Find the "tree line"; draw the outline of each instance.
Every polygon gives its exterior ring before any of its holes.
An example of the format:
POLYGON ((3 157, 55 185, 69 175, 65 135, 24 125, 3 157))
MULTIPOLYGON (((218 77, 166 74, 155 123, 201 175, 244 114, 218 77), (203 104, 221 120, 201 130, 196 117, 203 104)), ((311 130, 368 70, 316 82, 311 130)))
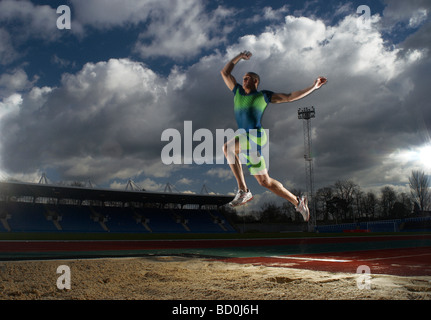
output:
MULTIPOLYGON (((424 172, 412 171, 409 181, 410 192, 397 192, 392 186, 383 186, 378 192, 372 191, 363 191, 360 186, 351 180, 338 180, 332 185, 318 189, 309 205, 311 212, 315 212, 317 221, 328 223, 337 223, 368 221, 387 219, 398 219, 417 216, 431 209, 431 197, 430 178, 424 172)), ((289 223, 303 221, 290 203, 286 202, 280 205, 273 203, 266 203, 258 210, 239 216, 235 210, 227 210, 226 215, 235 222, 289 223)), ((301 190, 291 189, 294 194, 302 195, 301 190)))

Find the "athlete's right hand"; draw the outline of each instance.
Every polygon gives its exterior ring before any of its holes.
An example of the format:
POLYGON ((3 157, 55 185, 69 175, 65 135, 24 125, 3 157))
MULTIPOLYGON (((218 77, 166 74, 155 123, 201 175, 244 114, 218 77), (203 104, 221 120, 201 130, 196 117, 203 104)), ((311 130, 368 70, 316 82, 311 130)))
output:
POLYGON ((245 60, 249 60, 251 58, 252 54, 252 53, 248 51, 244 51, 242 52, 241 53, 241 58, 245 60))

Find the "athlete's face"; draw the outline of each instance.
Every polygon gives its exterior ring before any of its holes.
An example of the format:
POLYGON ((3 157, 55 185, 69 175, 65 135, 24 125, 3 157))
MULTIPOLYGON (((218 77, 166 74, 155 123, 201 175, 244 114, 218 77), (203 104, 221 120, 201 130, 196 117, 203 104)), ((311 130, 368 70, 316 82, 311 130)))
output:
POLYGON ((243 88, 252 89, 257 89, 258 81, 252 75, 248 74, 246 74, 243 78, 243 88))

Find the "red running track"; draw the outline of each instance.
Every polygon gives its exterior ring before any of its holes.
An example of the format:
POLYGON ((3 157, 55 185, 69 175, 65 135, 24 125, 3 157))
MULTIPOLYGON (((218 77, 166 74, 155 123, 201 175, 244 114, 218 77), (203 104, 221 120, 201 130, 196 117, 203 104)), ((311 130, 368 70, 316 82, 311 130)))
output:
POLYGON ((330 253, 306 254, 287 256, 258 257, 220 259, 220 261, 276 267, 294 268, 318 271, 338 272, 349 273, 357 273, 358 266, 367 266, 371 274, 382 274, 404 276, 431 276, 431 247, 420 247, 416 248, 392 249, 387 249, 330 253))

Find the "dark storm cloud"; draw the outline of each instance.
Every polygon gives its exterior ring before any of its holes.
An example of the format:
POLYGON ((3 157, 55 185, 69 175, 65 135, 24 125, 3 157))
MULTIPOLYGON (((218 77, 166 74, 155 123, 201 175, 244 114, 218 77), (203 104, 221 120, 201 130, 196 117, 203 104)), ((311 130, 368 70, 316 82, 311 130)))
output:
POLYGON ((112 60, 95 64, 88 63, 77 75, 64 75, 61 87, 50 89, 44 92, 35 89, 24 97, 18 112, 9 115, 2 120, 2 163, 8 170, 30 172, 42 168, 56 167, 69 168, 70 175, 77 177, 86 175, 103 165, 106 177, 118 176, 126 168, 140 172, 148 166, 148 161, 153 161, 159 157, 160 137, 161 132, 171 118, 166 105, 166 94, 163 86, 157 76, 150 70, 138 63, 127 60, 112 60), (127 158, 135 159, 135 164, 127 165, 127 158), (122 165, 120 159, 126 161, 122 165))
MULTIPOLYGON (((240 51, 249 50, 254 54, 250 61, 242 61, 234 68, 234 75, 240 82, 245 72, 254 71, 260 74, 262 81, 259 88, 287 93, 307 87, 319 76, 328 76, 329 83, 305 99, 289 104, 268 106, 262 123, 270 132, 270 174, 289 186, 304 186, 303 124, 297 117, 298 108, 316 106, 316 118, 312 120, 316 183, 321 187, 340 179, 354 179, 361 185, 381 183, 396 183, 407 180, 410 167, 400 167, 392 156, 395 151, 420 146, 425 143, 431 117, 428 99, 430 66, 428 44, 422 42, 428 39, 429 24, 423 21, 423 11, 411 6, 401 13, 397 6, 387 3, 386 17, 372 16, 370 29, 358 28, 356 12, 348 13, 349 7, 344 8, 346 16, 334 26, 316 18, 294 17, 283 11, 273 13, 286 15, 284 20, 276 19, 262 32, 241 36, 229 46, 204 55, 192 64, 175 66, 164 77, 135 59, 115 59, 84 64, 80 71, 64 75, 58 87, 39 87, 21 73, 7 73, 14 78, 21 76, 23 92, 8 87, 8 96, 0 102, 1 168, 12 173, 24 172, 31 173, 48 168, 56 169, 64 179, 92 178, 103 181, 140 175, 149 185, 158 184, 146 177, 169 177, 172 171, 182 170, 185 166, 166 166, 161 163, 160 153, 164 145, 160 136, 165 129, 174 128, 182 133, 184 121, 192 121, 194 130, 205 128, 214 133, 216 129, 236 129, 233 111, 233 95, 225 86, 220 76, 220 69, 240 51), (382 36, 397 18, 418 29, 396 46, 388 46, 382 36)), ((120 15, 99 13, 101 18, 93 20, 82 9, 77 32, 85 32, 86 23, 100 29, 130 26, 125 20, 134 19, 132 23, 138 24, 139 2, 131 1, 120 15)), ((226 181, 228 166, 208 166, 208 177, 226 181)), ((211 30, 222 22, 222 8, 218 8, 211 21, 211 30)), ((156 55, 167 35, 162 33, 159 42, 151 42, 151 52, 156 55)), ((214 48, 214 42, 196 42, 194 55, 204 48, 214 48)), ((190 31, 197 32, 197 24, 206 22, 196 19, 190 22, 190 31)), ((176 2, 183 9, 190 8, 191 2, 176 2)), ((0 57, 11 49, 0 47, 0 57)), ((191 182, 189 170, 182 181, 191 182)), ((73 1, 84 9, 86 1, 73 1)), ((187 55, 187 49, 171 55, 180 54, 187 55)), ((97 9, 97 2, 92 3, 93 11, 97 9)))

